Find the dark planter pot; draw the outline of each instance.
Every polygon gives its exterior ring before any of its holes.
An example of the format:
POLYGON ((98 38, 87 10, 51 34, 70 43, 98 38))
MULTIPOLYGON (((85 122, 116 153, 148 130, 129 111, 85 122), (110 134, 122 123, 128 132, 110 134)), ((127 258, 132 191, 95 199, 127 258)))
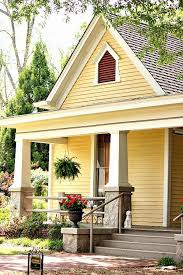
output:
POLYGON ((82 216, 83 212, 82 209, 77 209, 79 210, 69 210, 69 217, 70 221, 74 222, 73 223, 73 226, 71 227, 75 228, 79 228, 78 224, 76 224, 82 220, 82 216))

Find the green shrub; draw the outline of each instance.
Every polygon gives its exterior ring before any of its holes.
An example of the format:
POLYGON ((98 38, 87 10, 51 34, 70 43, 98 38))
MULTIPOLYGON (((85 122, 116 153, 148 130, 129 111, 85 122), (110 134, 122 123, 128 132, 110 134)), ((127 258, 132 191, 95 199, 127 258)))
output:
POLYGON ((50 240, 54 240, 61 239, 61 232, 62 224, 55 224, 49 229, 48 234, 48 236, 50 240))
POLYGON ((5 208, 0 208, 0 224, 2 224, 10 220, 10 210, 9 206, 5 208))
POLYGON ((44 231, 47 227, 48 226, 43 224, 44 220, 41 214, 39 213, 35 213, 32 216, 27 218, 23 224, 23 229, 21 233, 21 236, 31 238, 40 238, 44 235, 44 231))
POLYGON ((8 242, 12 243, 16 245, 20 245, 26 247, 31 247, 32 245, 32 240, 28 239, 30 238, 22 237, 24 238, 13 239, 8 242))
POLYGON ((13 173, 11 174, 7 173, 9 172, 2 172, 4 171, 0 172, 0 192, 2 192, 7 196, 8 196, 10 195, 9 188, 12 184, 13 182, 13 177, 14 177, 13 173))
POLYGON ((5 238, 4 237, 0 237, 0 244, 2 244, 4 242, 5 238))
POLYGON ((60 251, 62 250, 63 244, 62 240, 49 240, 48 247, 49 250, 60 251))
POLYGON ((47 196, 48 190, 47 192, 48 180, 48 173, 47 171, 43 171, 41 168, 37 168, 39 169, 31 170, 31 182, 34 188, 34 195, 37 196, 47 196))
POLYGON ((49 243, 49 239, 44 239, 46 240, 40 240, 40 242, 36 245, 34 245, 40 249, 48 249, 49 243))
POLYGON ((16 238, 20 237, 22 231, 24 220, 24 218, 14 218, 14 219, 10 221, 7 223, 3 224, 0 228, 0 235, 2 236, 6 236, 6 238, 16 238))
POLYGON ((181 262, 178 262, 176 266, 177 266, 177 267, 182 269, 183 267, 183 261, 179 261, 181 262))
POLYGON ((176 262, 175 261, 172 257, 166 256, 167 257, 163 257, 159 260, 158 265, 161 266, 176 266, 176 262))
MULTIPOLYGON (((33 209, 46 209, 47 207, 47 203, 43 200, 35 200, 33 203, 33 209)), ((47 214, 46 212, 42 212, 38 213, 33 212, 32 215, 32 216, 36 218, 37 217, 39 216, 41 219, 41 220, 46 221, 47 219, 47 214)))

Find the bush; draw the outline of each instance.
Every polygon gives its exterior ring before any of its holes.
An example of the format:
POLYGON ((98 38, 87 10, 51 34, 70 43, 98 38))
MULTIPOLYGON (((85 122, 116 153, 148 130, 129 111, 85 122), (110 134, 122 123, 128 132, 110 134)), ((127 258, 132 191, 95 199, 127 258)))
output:
POLYGON ((61 239, 61 232, 62 224, 55 224, 49 229, 48 234, 48 236, 50 240, 54 240, 61 239))
POLYGON ((6 238, 16 238, 20 237, 22 231, 24 220, 24 218, 14 218, 13 220, 7 223, 2 226, 1 225, 0 231, 0 235, 2 236, 6 236, 6 238))
POLYGON ((14 176, 12 172, 12 174, 10 174, 7 172, 0 172, 0 192, 2 192, 7 196, 11 195, 10 194, 9 191, 9 187, 12 185, 14 176))
MULTIPOLYGON (((47 203, 43 200, 35 200, 33 203, 33 209, 46 209, 47 207, 47 203)), ((33 217, 37 217, 38 216, 44 221, 48 220, 47 219, 47 213, 45 212, 40 212, 39 214, 34 212, 32 214, 33 217)))
POLYGON ((42 215, 39 214, 41 213, 35 213, 32 216, 27 218, 23 224, 23 229, 21 233, 21 236, 28 237, 32 239, 33 238, 40 238, 44 235, 44 231, 47 227, 48 226, 43 224, 44 220, 42 215))
POLYGON ((163 257, 159 260, 158 265, 161 266, 176 266, 176 262, 175 261, 172 257, 166 256, 167 257, 163 257))
POLYGON ((10 220, 10 208, 8 207, 4 208, 1 208, 0 211, 0 224, 3 224, 10 220))
POLYGON ((62 240, 49 240, 48 247, 48 249, 56 251, 61 251, 63 246, 63 244, 62 240))
POLYGON ((4 242, 5 238, 4 237, 0 237, 0 244, 2 244, 4 242))
POLYGON ((48 172, 46 171, 44 171, 40 168, 39 168, 35 170, 31 170, 31 182, 34 188, 34 195, 37 196, 47 196, 48 176, 48 172))

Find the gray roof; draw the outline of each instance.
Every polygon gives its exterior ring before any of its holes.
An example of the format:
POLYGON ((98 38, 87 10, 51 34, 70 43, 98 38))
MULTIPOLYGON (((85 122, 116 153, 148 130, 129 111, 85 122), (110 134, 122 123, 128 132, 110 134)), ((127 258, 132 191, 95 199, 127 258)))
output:
MULTIPOLYGON (((161 87, 166 94, 172 94, 183 93, 183 80, 178 79, 178 75, 183 74, 183 58, 177 58, 176 62, 168 65, 157 65, 157 61, 158 57, 157 52, 152 54, 147 54, 141 61, 161 87)), ((124 39, 133 51, 136 54, 140 53, 144 46, 147 46, 147 39, 141 35, 133 28, 125 24, 116 28, 120 34, 124 39)), ((169 50, 178 51, 183 51, 183 42, 180 40, 171 36, 167 40, 167 46, 169 50)))

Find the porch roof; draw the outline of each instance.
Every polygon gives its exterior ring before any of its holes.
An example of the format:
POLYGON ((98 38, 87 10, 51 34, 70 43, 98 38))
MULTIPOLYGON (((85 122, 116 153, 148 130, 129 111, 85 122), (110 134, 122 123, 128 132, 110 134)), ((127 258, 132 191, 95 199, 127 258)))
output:
MULTIPOLYGON (((183 104, 183 94, 178 95, 173 95, 163 96, 148 98, 138 99, 125 102, 112 103, 103 105, 99 105, 87 107, 65 110, 52 111, 48 111, 17 116, 5 118, 0 119, 0 127, 14 128, 18 129, 24 125, 32 125, 35 123, 46 122, 54 120, 60 120, 68 118, 73 118, 84 116, 88 116, 107 113, 112 113, 120 111, 127 111, 141 109, 145 108, 148 112, 148 108, 166 106, 174 106, 178 105, 183 104)), ((156 116, 154 119, 158 117, 156 116)), ((183 110, 182 113, 183 116, 183 110)))

